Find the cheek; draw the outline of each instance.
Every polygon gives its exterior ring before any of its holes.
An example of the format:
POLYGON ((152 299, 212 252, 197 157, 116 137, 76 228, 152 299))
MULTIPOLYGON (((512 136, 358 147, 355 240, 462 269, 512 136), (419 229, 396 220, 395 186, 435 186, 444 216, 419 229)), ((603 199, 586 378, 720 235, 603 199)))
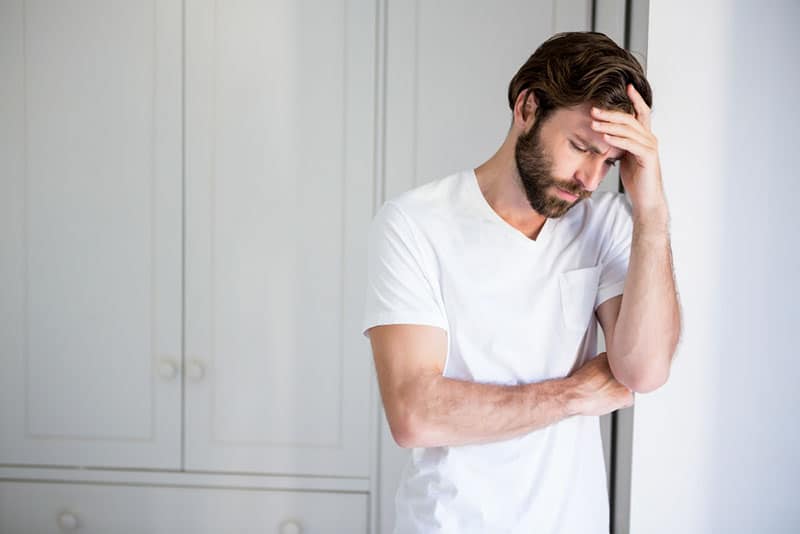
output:
POLYGON ((570 178, 574 175, 580 164, 580 158, 568 151, 558 151, 553 158, 553 163, 551 171, 554 176, 561 178, 570 178))

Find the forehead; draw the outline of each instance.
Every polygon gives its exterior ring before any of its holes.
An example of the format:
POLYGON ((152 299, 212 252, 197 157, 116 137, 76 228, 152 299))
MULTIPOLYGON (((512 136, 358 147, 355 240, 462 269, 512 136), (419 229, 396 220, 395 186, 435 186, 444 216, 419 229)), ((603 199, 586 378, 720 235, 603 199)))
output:
POLYGON ((552 126, 564 136, 570 139, 575 139, 576 135, 587 142, 604 152, 610 150, 606 156, 616 158, 624 154, 625 150, 615 147, 613 147, 604 140, 602 133, 591 128, 593 118, 590 113, 592 104, 588 102, 568 108, 560 108, 551 115, 548 122, 552 122, 552 126))

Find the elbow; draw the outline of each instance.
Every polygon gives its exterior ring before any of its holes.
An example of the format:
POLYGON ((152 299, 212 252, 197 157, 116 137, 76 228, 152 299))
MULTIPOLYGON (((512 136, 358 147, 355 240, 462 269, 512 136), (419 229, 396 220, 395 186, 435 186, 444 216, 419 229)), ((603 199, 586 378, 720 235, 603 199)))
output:
POLYGON ((387 419, 392 437, 396 444, 402 448, 412 448, 425 446, 421 444, 421 426, 420 419, 410 403, 398 402, 401 406, 396 406, 394 410, 387 410, 387 419))
POLYGON ((386 411, 392 436, 397 445, 403 448, 410 448, 429 447, 438 445, 437 441, 438 432, 432 432, 433 428, 431 424, 432 410, 430 404, 425 399, 434 398, 431 394, 431 388, 435 388, 442 376, 436 375, 429 380, 418 378, 405 387, 398 388, 392 399, 391 409, 386 411))
POLYGON ((641 379, 632 384, 633 387, 628 386, 634 393, 649 393, 663 386, 666 382, 668 378, 662 378, 660 377, 641 379))
POLYGON ((643 394, 652 392, 662 387, 667 382, 669 375, 669 368, 656 371, 652 371, 643 374, 630 381, 630 385, 626 386, 636 393, 641 393, 643 394))
POLYGON ((420 426, 413 417, 408 416, 399 420, 395 419, 394 423, 390 422, 390 428, 392 437, 397 445, 402 448, 413 448, 426 446, 421 438, 420 426))
POLYGON ((667 382, 670 370, 668 365, 664 366, 655 366, 653 365, 646 369, 632 370, 633 369, 620 368, 615 359, 609 358, 609 364, 615 379, 634 393, 650 393, 660 388, 667 382))
POLYGON ((409 426, 406 422, 400 420, 396 417, 393 419, 387 417, 391 434, 393 439, 398 446, 402 448, 413 448, 413 438, 409 426))

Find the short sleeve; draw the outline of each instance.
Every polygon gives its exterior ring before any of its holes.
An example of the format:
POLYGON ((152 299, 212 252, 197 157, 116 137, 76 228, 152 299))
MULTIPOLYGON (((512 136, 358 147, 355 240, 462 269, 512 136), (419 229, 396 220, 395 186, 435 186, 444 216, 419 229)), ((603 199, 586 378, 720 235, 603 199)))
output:
POLYGON ((615 296, 622 294, 626 277, 628 270, 631 248, 633 226, 631 205, 626 195, 621 193, 615 197, 609 215, 610 224, 607 231, 610 235, 606 241, 607 245, 601 255, 600 261, 601 267, 598 289, 595 304, 595 309, 603 302, 615 296))
MULTIPOLYGON (((367 330, 374 326, 388 324, 422 324, 436 326, 447 330, 447 324, 435 276, 426 265, 430 265, 422 247, 414 225, 401 208, 387 200, 382 206, 371 222, 368 235, 367 266, 367 275, 363 317, 361 327, 363 335, 368 337, 367 330)), ((427 257, 430 260, 430 250, 427 257)))

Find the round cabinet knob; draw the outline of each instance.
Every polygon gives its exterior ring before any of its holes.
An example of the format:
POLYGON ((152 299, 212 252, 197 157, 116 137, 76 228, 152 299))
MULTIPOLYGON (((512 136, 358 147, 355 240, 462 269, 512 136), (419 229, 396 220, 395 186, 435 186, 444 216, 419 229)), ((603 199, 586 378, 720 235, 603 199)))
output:
POLYGON ((61 528, 65 530, 73 530, 77 529, 78 525, 78 520, 77 516, 70 512, 65 511, 58 515, 58 523, 61 528))
POLYGON ((174 379, 178 375, 179 369, 177 362, 173 360, 167 359, 161 359, 158 365, 158 373, 161 378, 166 380, 170 380, 174 379))
POLYGON ((279 534, 302 534, 302 529, 300 523, 294 520, 287 520, 280 524, 279 530, 279 534))
POLYGON ((186 368, 186 375, 190 380, 194 381, 198 381, 202 379, 205 374, 205 370, 204 366, 200 361, 196 360, 192 360, 187 363, 186 368))

